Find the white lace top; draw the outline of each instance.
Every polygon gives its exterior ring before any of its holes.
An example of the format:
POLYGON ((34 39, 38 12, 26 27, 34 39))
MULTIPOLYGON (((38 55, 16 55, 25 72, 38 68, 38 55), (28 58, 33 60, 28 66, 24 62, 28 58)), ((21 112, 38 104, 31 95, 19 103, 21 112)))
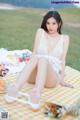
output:
POLYGON ((56 70, 56 72, 60 72, 61 70, 61 60, 60 59, 63 53, 63 44, 64 40, 63 39, 63 35, 61 35, 60 39, 53 50, 51 55, 48 54, 48 49, 47 44, 46 40, 47 41, 46 39, 45 32, 43 29, 40 29, 42 34, 41 35, 40 41, 37 51, 37 57, 42 58, 40 57, 44 57, 44 58, 49 60, 50 64, 52 64, 54 70, 56 70))

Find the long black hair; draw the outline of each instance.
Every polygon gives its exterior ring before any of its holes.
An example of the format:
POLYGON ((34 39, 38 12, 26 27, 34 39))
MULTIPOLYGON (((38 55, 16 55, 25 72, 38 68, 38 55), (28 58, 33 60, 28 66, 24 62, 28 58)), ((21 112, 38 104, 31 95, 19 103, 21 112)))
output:
POLYGON ((57 30, 59 34, 61 34, 61 30, 63 22, 61 17, 59 13, 56 11, 49 11, 44 17, 42 22, 41 27, 42 28, 47 32, 48 32, 46 25, 48 19, 52 17, 55 19, 58 25, 58 29, 57 30))

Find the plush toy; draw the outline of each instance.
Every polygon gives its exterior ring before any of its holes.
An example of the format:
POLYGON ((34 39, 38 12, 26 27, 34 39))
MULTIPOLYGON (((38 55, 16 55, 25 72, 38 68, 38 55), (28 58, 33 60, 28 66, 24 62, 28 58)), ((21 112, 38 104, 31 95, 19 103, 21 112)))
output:
POLYGON ((0 76, 2 76, 2 73, 4 69, 4 65, 2 64, 0 64, 0 76))
POLYGON ((20 62, 26 61, 27 63, 30 59, 30 57, 24 58, 26 59, 19 57, 18 60, 20 62))
POLYGON ((45 114, 49 117, 53 118, 57 118, 57 119, 61 118, 63 113, 63 109, 66 110, 65 107, 64 107, 60 105, 54 104, 56 103, 46 102, 44 106, 45 107, 45 111, 44 114, 45 114))
POLYGON ((25 52, 21 54, 22 55, 18 57, 19 62, 23 62, 24 61, 28 62, 30 59, 30 54, 27 52, 25 52))
POLYGON ((5 67, 3 64, 0 64, 0 76, 2 77, 6 75, 9 70, 6 68, 5 67))

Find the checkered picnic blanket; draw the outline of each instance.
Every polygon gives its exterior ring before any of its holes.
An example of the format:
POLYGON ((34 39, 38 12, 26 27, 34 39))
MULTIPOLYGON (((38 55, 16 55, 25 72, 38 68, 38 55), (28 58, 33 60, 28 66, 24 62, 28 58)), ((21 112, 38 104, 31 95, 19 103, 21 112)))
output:
MULTIPOLYGON (((65 73, 65 81, 73 85, 74 87, 74 89, 58 86, 58 87, 49 89, 45 88, 40 101, 41 103, 41 110, 38 112, 32 112, 28 105, 26 105, 16 102, 9 104, 5 102, 3 98, 4 94, 0 94, 0 106, 1 106, 7 109, 10 114, 12 119, 10 120, 50 120, 52 119, 47 117, 44 114, 44 110, 43 106, 46 101, 48 101, 56 103, 64 106, 68 108, 70 107, 77 102, 80 98, 80 72, 68 66, 66 66, 65 73)), ((12 74, 8 75, 2 78, 8 83, 6 84, 10 84, 15 81, 18 75, 19 74, 12 74)), ((64 115, 64 118, 60 120, 80 120, 80 118, 78 117, 73 116, 72 118, 72 116, 68 116, 64 115)), ((26 86, 24 86, 24 87, 21 91, 26 93, 35 86, 30 84, 26 86)), ((52 120, 56 120, 54 119, 53 119, 52 120)), ((1 120, 3 120, 2 118, 1 120)))

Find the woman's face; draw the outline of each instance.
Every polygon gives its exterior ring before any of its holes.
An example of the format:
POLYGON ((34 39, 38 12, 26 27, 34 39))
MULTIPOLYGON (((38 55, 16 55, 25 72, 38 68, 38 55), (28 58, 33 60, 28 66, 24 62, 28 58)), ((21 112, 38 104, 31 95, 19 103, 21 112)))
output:
POLYGON ((52 17, 48 19, 46 23, 46 26, 49 34, 52 34, 57 33, 58 25, 56 20, 52 17))

